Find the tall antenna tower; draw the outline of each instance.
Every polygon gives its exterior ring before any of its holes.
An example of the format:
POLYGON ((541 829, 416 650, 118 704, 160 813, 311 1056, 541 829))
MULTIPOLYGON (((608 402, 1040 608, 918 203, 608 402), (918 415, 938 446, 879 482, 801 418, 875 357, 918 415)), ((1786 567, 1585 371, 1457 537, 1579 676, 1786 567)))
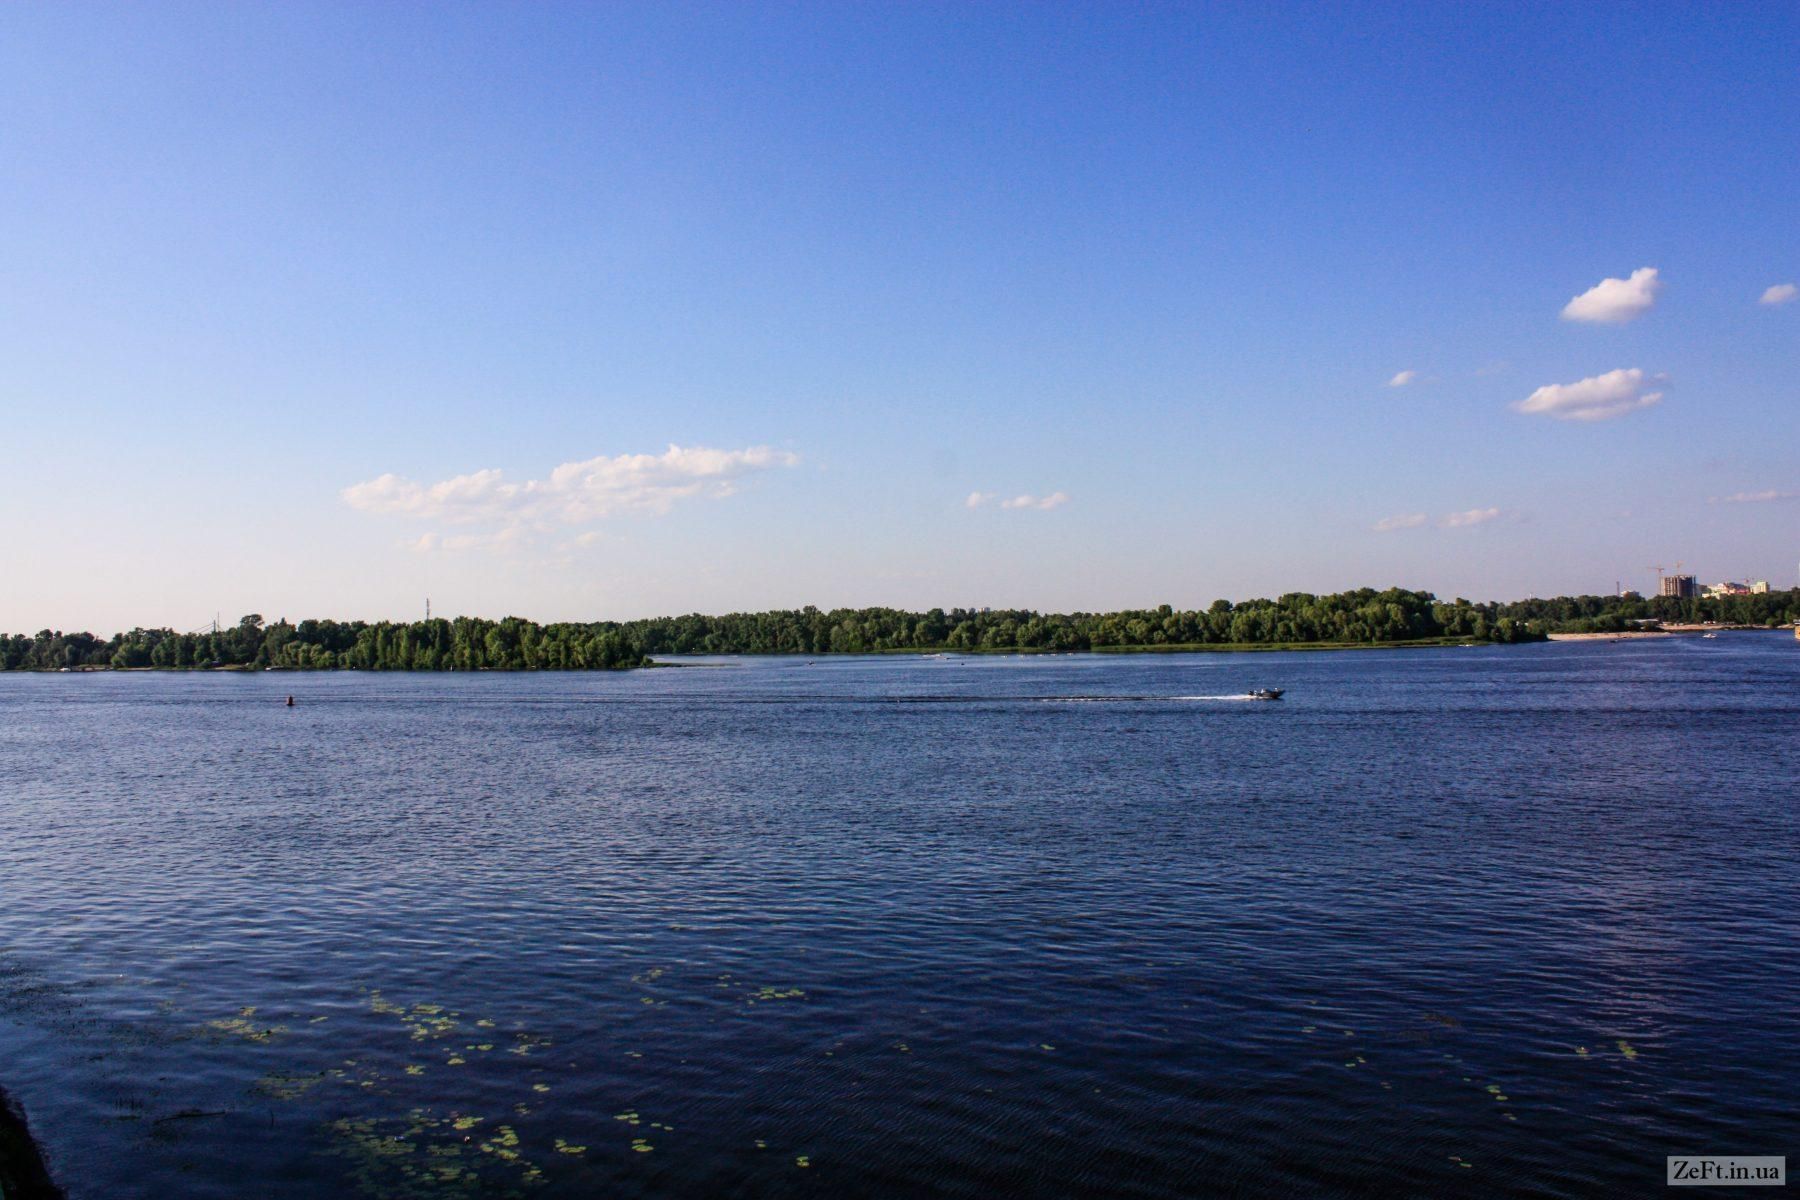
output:
POLYGON ((425 619, 428 623, 431 619, 431 606, 429 597, 426 597, 425 602, 425 619))

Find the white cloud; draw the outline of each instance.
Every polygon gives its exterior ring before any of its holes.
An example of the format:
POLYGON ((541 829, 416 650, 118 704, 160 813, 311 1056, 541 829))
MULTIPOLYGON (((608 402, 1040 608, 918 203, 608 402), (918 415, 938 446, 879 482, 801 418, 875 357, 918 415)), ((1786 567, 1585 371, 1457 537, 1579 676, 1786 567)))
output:
POLYGON ((1756 492, 1740 492, 1727 496, 1711 498, 1711 503, 1741 504, 1746 503, 1764 503, 1800 499, 1800 492, 1769 489, 1756 492))
MULTIPOLYGON (((755 472, 798 464, 798 455, 764 446, 729 450, 671 445, 665 454, 605 456, 557 465, 545 479, 508 482, 499 470, 487 469, 425 485, 389 473, 343 489, 341 496, 349 506, 367 512, 435 519, 457 524, 480 523, 555 525, 586 523, 623 512, 666 513, 677 501, 694 497, 723 497, 733 494, 740 479, 755 472)), ((437 543, 445 549, 475 548, 478 539, 443 539, 437 543)))
POLYGON ((1773 306, 1785 304, 1800 296, 1800 289, 1791 283, 1770 286, 1764 291, 1759 302, 1764 305, 1773 306))
POLYGON ((1562 319, 1574 321, 1617 324, 1627 323, 1650 309, 1662 285, 1656 268, 1644 267, 1633 271, 1628 279, 1607 278, 1587 291, 1571 299, 1561 312, 1562 319))
POLYGON ((1418 371, 1411 369, 1406 369, 1397 373, 1388 381, 1387 386, 1391 388, 1404 387, 1418 379, 1418 371))
POLYGON ((1046 511, 1058 508, 1068 503, 1070 498, 1065 492, 1057 491, 1041 497, 1025 494, 1001 501, 1001 507, 1008 509, 1032 509, 1046 511))
POLYGON ((1383 533, 1406 529, 1418 528, 1427 524, 1429 519, 1426 513, 1414 513, 1387 517, 1379 521, 1372 527, 1373 531, 1383 533))
POLYGON ((1514 406, 1517 411, 1529 414, 1541 414, 1564 420, 1595 421, 1615 418, 1636 410, 1654 405, 1664 397, 1662 391, 1644 392, 1646 377, 1641 368, 1619 369, 1572 383, 1547 385, 1537 389, 1528 397, 1514 406))
POLYGON ((428 532, 416 539, 403 542, 404 547, 418 554, 440 553, 453 554, 474 551, 510 551, 524 548, 525 528, 516 524, 489 531, 449 535, 428 532))
POLYGON ((997 498, 997 493, 976 491, 970 493, 965 502, 966 507, 972 509, 980 507, 997 498))
POLYGON ((1502 510, 1496 507, 1487 507, 1448 514, 1439 521, 1439 525, 1444 528, 1462 528, 1484 524, 1497 519, 1502 515, 1502 510))

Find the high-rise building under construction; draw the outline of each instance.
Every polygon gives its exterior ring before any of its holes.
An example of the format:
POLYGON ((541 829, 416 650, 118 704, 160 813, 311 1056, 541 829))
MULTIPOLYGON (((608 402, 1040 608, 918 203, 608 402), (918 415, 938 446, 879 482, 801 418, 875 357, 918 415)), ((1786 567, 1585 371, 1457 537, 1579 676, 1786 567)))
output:
POLYGON ((1696 598, 1698 593, 1696 577, 1691 575, 1674 574, 1661 577, 1660 596, 1687 599, 1696 598))

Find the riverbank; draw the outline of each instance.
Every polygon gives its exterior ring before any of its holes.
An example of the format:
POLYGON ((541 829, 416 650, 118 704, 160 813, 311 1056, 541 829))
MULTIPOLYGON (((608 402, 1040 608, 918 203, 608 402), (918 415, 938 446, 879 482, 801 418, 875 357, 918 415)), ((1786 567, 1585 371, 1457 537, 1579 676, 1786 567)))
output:
POLYGON ((1550 641, 1613 641, 1651 639, 1741 631, 1760 632, 1781 632, 1785 627, 1747 624, 1691 623, 1687 624, 1665 624, 1655 629, 1639 629, 1609 632, 1554 632, 1547 635, 1550 641))
MULTIPOLYGON (((984 656, 1080 654, 1261 653, 1292 651, 1384 650, 1529 644, 1543 640, 1533 635, 1513 644, 1458 637, 1441 637, 1384 641, 1333 642, 1189 643, 1107 645, 1075 650, 1052 647, 961 647, 945 645, 922 647, 888 648, 863 651, 693 652, 701 656, 811 658, 853 657, 860 654, 886 656, 972 655, 984 656)), ((632 668, 479 668, 472 672, 441 668, 265 667, 230 665, 215 667, 132 667, 86 666, 71 668, 22 668, 19 673, 112 673, 117 674, 192 673, 331 673, 362 670, 371 674, 402 673, 543 673, 655 668, 685 665, 653 658, 632 668)), ((1647 636, 1641 633, 1548 635, 1553 640, 1647 636)))
MULTIPOLYGON (((1438 637, 1389 641, 1232 643, 1185 643, 1106 645, 1074 650, 1045 647, 959 647, 947 646, 883 649, 864 652, 871 655, 892 656, 994 655, 1141 654, 1202 653, 1259 653, 1293 651, 1369 650, 1496 646, 1508 644, 1458 637, 1438 637)), ((830 651, 807 656, 797 652, 784 652, 770 657, 843 657, 830 651)), ((1541 639, 1532 638, 1519 644, 1530 644, 1541 639)))
POLYGON ((1551 633, 1547 635, 1548 640, 1555 642, 1608 641, 1658 639, 1676 636, 1672 631, 1664 630, 1647 631, 1641 630, 1609 632, 1551 633))
POLYGON ((4 1200, 62 1200, 62 1194, 52 1180, 22 1114, 4 1093, 0 1091, 0 1197, 4 1200))

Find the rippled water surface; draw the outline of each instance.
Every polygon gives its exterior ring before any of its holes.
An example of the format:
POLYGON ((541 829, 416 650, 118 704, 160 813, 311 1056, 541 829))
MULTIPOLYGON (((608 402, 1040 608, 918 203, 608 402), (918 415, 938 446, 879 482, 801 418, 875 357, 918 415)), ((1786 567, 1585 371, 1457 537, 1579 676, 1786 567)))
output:
POLYGON ((1337 654, 733 661, 615 675, 0 675, 0 1083, 23 1107, 71 1198, 427 1196, 1491 1195, 1660 1193, 1666 1153, 1800 1154, 1800 814, 1800 646, 1789 636, 1337 654), (1275 705, 1223 698, 1265 684, 1289 689, 1275 705))

